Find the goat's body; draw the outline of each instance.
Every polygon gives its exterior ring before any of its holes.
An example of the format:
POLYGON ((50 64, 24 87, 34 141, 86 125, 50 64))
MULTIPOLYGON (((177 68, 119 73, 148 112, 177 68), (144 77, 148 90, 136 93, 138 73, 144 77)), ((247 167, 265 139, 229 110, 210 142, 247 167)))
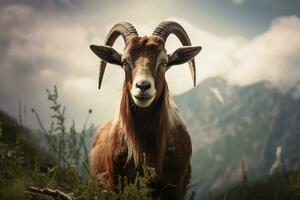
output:
POLYGON ((159 24, 151 36, 139 37, 134 27, 126 22, 114 24, 105 41, 105 46, 90 45, 92 50, 102 60, 100 65, 99 84, 100 88, 107 61, 112 64, 121 66, 125 72, 125 78, 119 112, 115 119, 109 122, 99 129, 94 142, 91 154, 91 169, 97 174, 102 176, 106 182, 104 186, 108 185, 111 190, 118 190, 116 186, 123 183, 118 183, 120 177, 126 177, 133 182, 145 161, 147 166, 154 168, 157 176, 151 185, 155 190, 152 195, 156 199, 183 199, 190 177, 191 171, 190 160, 192 152, 191 140, 177 108, 169 94, 165 76, 166 71, 173 65, 179 65, 188 62, 195 86, 196 80, 194 57, 200 52, 201 47, 193 47, 187 34, 181 25, 175 22, 166 21, 159 24), (179 48, 171 54, 167 54, 165 47, 166 40, 170 34, 174 34, 181 42, 184 47, 179 48), (122 55, 111 47, 121 34, 125 42, 125 47, 122 55))
POLYGON ((167 86, 164 90, 163 94, 152 107, 146 109, 142 109, 132 106, 129 95, 124 86, 123 96, 121 101, 120 112, 116 119, 107 123, 99 129, 95 138, 91 154, 91 167, 93 171, 106 179, 111 190, 115 190, 118 183, 118 176, 125 176, 132 180, 136 177, 137 172, 143 161, 143 154, 146 154, 146 162, 150 167, 154 167, 156 171, 158 179, 163 183, 162 187, 157 190, 159 192, 153 197, 160 197, 160 199, 183 199, 185 193, 189 182, 191 172, 190 159, 192 151, 191 142, 188 132, 172 98, 169 96, 167 86))

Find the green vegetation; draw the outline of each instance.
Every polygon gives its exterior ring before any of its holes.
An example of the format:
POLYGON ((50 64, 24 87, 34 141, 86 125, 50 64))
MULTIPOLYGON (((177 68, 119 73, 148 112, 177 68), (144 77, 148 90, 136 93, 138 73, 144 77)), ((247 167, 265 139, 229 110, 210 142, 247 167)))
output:
POLYGON ((53 120, 49 129, 45 128, 37 112, 32 108, 32 112, 36 117, 41 129, 39 133, 42 139, 44 137, 47 144, 45 150, 42 150, 29 146, 26 142, 30 136, 30 131, 19 125, 13 119, 9 119, 1 113, 0 120, 4 122, 0 129, 0 200, 37 199, 45 200, 48 199, 79 199, 77 200, 118 199, 122 200, 131 199, 150 199, 151 194, 151 190, 148 186, 151 180, 155 175, 154 169, 144 166, 142 172, 144 176, 138 176, 133 182, 125 181, 119 185, 119 193, 113 193, 106 189, 99 190, 99 178, 90 172, 88 166, 88 149, 85 143, 87 135, 86 130, 88 119, 92 112, 89 109, 87 119, 81 132, 77 132, 75 128, 75 122, 67 132, 65 124, 65 107, 58 102, 58 94, 56 86, 52 92, 47 89, 48 99, 51 105, 50 109, 53 113, 51 117, 53 120))
POLYGON ((218 196, 215 200, 300 200, 300 170, 292 172, 286 173, 279 173, 275 175, 266 177, 260 180, 253 183, 249 183, 245 177, 240 184, 218 196))

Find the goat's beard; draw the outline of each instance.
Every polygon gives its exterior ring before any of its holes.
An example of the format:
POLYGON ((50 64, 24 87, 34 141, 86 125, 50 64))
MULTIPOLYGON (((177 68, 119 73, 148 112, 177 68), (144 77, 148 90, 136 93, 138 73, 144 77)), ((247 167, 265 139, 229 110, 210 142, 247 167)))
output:
POLYGON ((128 155, 127 162, 132 158, 137 167, 143 160, 143 152, 147 154, 147 157, 150 165, 155 167, 160 171, 162 166, 165 149, 166 141, 169 135, 170 126, 167 111, 167 106, 169 105, 168 98, 169 96, 167 86, 165 86, 161 95, 151 102, 151 105, 146 108, 142 108, 138 106, 135 106, 136 104, 131 96, 130 92, 124 86, 120 109, 120 118, 122 122, 125 126, 127 142, 128 142, 128 155))

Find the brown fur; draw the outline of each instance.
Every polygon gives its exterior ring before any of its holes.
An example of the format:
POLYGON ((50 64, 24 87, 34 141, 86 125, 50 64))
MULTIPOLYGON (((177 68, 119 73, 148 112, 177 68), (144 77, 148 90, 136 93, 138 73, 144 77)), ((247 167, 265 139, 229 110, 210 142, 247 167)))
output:
POLYGON ((135 73, 135 69, 134 65, 131 73, 126 73, 126 79, 123 86, 123 94, 121 100, 119 114, 114 121, 110 121, 101 127, 95 137, 91 154, 91 169, 97 174, 101 175, 108 183, 110 189, 115 190, 118 183, 118 176, 126 176, 133 181, 137 173, 143 162, 143 154, 146 155, 146 164, 155 168, 158 178, 164 185, 160 188, 156 188, 157 190, 153 197, 155 198, 159 197, 162 199, 183 199, 190 177, 191 170, 190 163, 190 159, 192 151, 190 138, 183 122, 179 120, 175 125, 171 123, 170 115, 168 113, 168 109, 175 109, 170 107, 170 98, 167 84, 164 77, 164 73, 156 69, 156 62, 158 54, 164 49, 164 42, 158 37, 152 36, 150 37, 133 37, 126 46, 124 51, 131 55, 132 60, 136 65, 144 55, 150 60, 146 67, 155 79, 155 85, 157 93, 155 98, 151 105, 145 108, 142 108, 135 105, 130 95, 131 80, 128 76, 134 77, 135 73))

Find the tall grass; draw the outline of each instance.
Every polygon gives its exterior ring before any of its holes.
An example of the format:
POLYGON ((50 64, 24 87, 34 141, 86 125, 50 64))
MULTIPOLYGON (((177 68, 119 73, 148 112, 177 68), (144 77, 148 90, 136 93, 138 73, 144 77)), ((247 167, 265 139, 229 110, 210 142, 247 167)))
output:
POLYGON ((105 188, 99 189, 99 177, 91 173, 88 166, 88 146, 86 143, 91 135, 87 129, 89 116, 92 114, 92 109, 88 110, 85 122, 81 131, 76 131, 75 122, 72 123, 71 127, 66 128, 66 117, 65 119, 66 108, 59 101, 58 89, 55 86, 53 90, 47 90, 47 98, 50 104, 51 120, 49 129, 45 127, 39 114, 35 109, 31 110, 35 117, 40 127, 39 133, 41 137, 46 139, 46 152, 35 148, 28 148, 25 142, 29 130, 21 126, 17 125, 15 130, 16 140, 9 143, 5 139, 3 130, 0 128, 0 200, 23 199, 71 199, 86 200, 119 199, 123 200, 130 199, 151 199, 151 190, 149 187, 151 181, 155 176, 155 170, 144 165, 142 175, 137 176, 135 180, 130 182, 126 178, 122 185, 120 182, 118 193, 112 192, 105 188))

